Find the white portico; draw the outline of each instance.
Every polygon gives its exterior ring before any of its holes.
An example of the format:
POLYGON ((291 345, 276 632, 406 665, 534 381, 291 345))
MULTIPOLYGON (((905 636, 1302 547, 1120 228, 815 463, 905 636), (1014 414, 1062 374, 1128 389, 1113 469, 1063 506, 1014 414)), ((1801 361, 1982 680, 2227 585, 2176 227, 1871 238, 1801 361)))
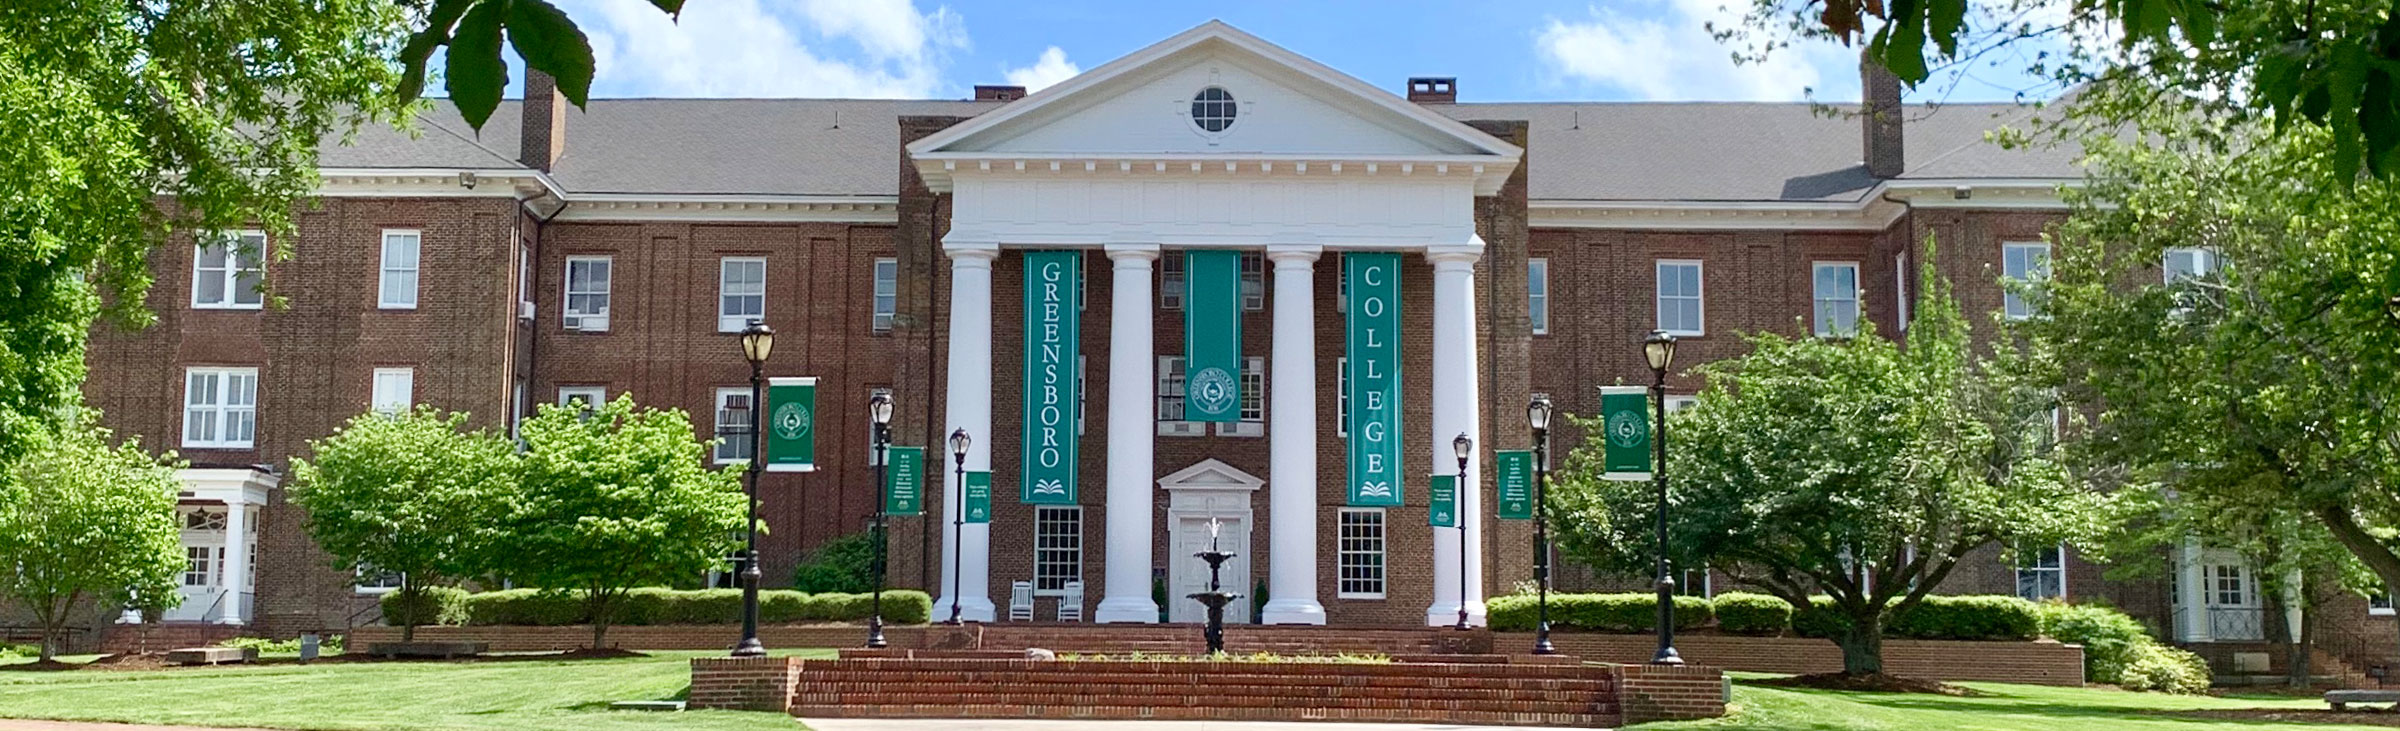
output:
MULTIPOLYGON (((1272 270, 1271 350, 1268 355, 1267 603, 1257 610, 1269 624, 1323 624, 1317 572, 1320 494, 1342 495, 1348 465, 1320 463, 1318 409, 1337 377, 1317 372, 1317 324, 1333 307, 1312 294, 1316 265, 1327 252, 1391 252, 1424 257, 1433 273, 1432 301, 1406 303, 1432 321, 1431 393, 1407 394, 1431 403, 1430 423, 1402 425, 1433 444, 1431 464, 1401 467, 1408 504, 1423 505, 1425 473, 1456 474, 1449 441, 1458 434, 1480 435, 1473 272, 1485 249, 1474 228, 1475 197, 1496 194, 1519 162, 1520 149, 1226 25, 1213 21, 907 146, 929 189, 953 194, 951 229, 942 241, 951 265, 947 413, 941 434, 962 428, 974 436, 964 469, 1014 475, 1020 455, 991 453, 993 428, 1017 428, 1021 414, 992 414, 994 261, 1033 251, 1079 251, 1108 260, 1110 324, 1106 349, 1107 432, 1084 437, 1081 455, 1105 460, 1105 561, 1096 622, 1155 622, 1161 615, 1152 595, 1154 547, 1185 532, 1153 524, 1153 502, 1162 486, 1177 495, 1169 520, 1199 524, 1253 510, 1257 479, 1222 465, 1158 465, 1154 457, 1154 279, 1160 256, 1182 249, 1262 251, 1272 270)), ((1482 619, 1479 490, 1460 490, 1461 528, 1393 527, 1432 531, 1433 601, 1426 609, 1428 625, 1453 623, 1462 601, 1475 621, 1482 619)), ((992 621, 989 524, 944 523, 942 594, 933 616, 946 616, 954 603, 969 620, 992 621)), ((1480 456, 1467 464, 1467 485, 1480 484, 1480 456)), ((954 483, 944 480, 943 505, 956 504, 954 483)))

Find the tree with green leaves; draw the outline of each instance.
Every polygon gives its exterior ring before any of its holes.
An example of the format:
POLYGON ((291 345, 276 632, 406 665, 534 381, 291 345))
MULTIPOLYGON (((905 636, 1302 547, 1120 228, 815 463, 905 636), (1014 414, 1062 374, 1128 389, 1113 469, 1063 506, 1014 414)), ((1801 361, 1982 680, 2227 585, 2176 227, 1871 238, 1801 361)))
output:
POLYGON ((72 619, 101 609, 130 606, 148 609, 167 609, 180 601, 176 581, 186 566, 176 509, 176 461, 145 453, 134 440, 112 445, 112 433, 96 425, 96 413, 82 412, 66 416, 63 427, 34 437, 26 456, 0 480, 0 564, 15 567, 0 574, 0 595, 29 608, 41 632, 41 660, 52 660, 64 640, 64 631, 72 619))
POLYGON ((311 442, 312 457, 293 459, 294 484, 288 498, 307 512, 307 528, 316 545, 332 556, 337 570, 398 573, 403 641, 412 641, 414 628, 435 618, 416 615, 426 588, 486 573, 491 563, 489 530, 515 496, 516 458, 512 442, 487 430, 468 430, 468 415, 423 406, 397 415, 371 411, 354 418, 332 436, 311 442))
MULTIPOLYGON (((1750 354, 1700 366, 1707 388, 1669 423, 1668 556, 1684 566, 1707 566, 1809 611, 1831 611, 1840 621, 1845 675, 1880 674, 1884 620, 1908 611, 1940 585, 1967 552, 1998 542, 2005 546, 2088 542, 2097 529, 2098 502, 2052 458, 2051 397, 2022 379, 2014 356, 1975 357, 1966 320, 1935 271, 1929 246, 1920 278, 1922 296, 1904 348, 1865 324, 1852 338, 1793 338, 1770 333, 1749 335, 1750 354), (1809 610, 1817 595, 1830 596, 1830 608, 1809 610)), ((1572 450, 1554 488, 1556 530, 1564 550, 1596 566, 1641 574, 1654 559, 1652 484, 1602 479, 1603 447, 1595 440, 1572 450)), ((1573 417, 1589 433, 1601 432, 1596 418, 1573 417)))
POLYGON ((522 585, 557 591, 580 590, 593 626, 592 648, 605 649, 605 632, 627 591, 639 586, 668 584, 707 572, 735 547, 745 519, 746 501, 733 470, 713 470, 704 465, 710 442, 695 439, 689 417, 683 411, 640 408, 627 395, 589 410, 546 405, 519 427, 524 444, 517 495, 494 529, 495 573, 522 585))

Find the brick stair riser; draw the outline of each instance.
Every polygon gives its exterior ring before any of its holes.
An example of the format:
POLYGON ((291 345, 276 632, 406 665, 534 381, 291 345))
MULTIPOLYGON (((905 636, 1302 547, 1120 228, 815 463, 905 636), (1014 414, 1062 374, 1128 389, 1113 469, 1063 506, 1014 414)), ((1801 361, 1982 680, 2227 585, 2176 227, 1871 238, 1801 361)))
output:
POLYGON ((1208 706, 1228 708, 1273 708, 1372 709, 1514 713, 1596 714, 1615 711, 1613 707, 1595 702, 1508 700, 1465 700, 1195 695, 1134 696, 1090 695, 1071 696, 1046 693, 983 693, 967 694, 923 692, 919 693, 869 693, 803 694, 794 699, 796 705, 853 705, 878 706, 943 704, 1036 706, 1045 705, 1098 708, 1143 708, 1208 706))
POLYGON ((1536 665, 1363 663, 1353 664, 1288 663, 1100 661, 1068 662, 1005 660, 914 660, 864 659, 802 661, 801 672, 889 672, 937 676, 954 673, 983 673, 1009 677, 1048 675, 1069 678, 1115 673, 1161 676, 1217 677, 1240 676, 1367 677, 1522 678, 1605 680, 1614 677, 1608 668, 1595 666, 1540 666, 1536 665))
POLYGON ((1606 678, 1399 676, 1331 676, 1168 673, 1164 674, 1047 672, 1043 673, 910 671, 802 670, 798 681, 805 687, 865 685, 890 687, 893 683, 921 687, 937 686, 1042 685, 1082 688, 1112 685, 1168 685, 1186 687, 1367 687, 1428 689, 1591 692, 1606 692, 1615 686, 1606 678))
POLYGON ((797 694, 920 693, 1033 693, 1064 696, 1102 695, 1121 696, 1204 694, 1231 696, 1267 696, 1469 700, 1502 699, 1575 702, 1614 695, 1604 686, 1540 688, 1484 687, 1455 688, 1359 685, 1239 685, 1155 683, 1098 683, 1078 685, 1063 683, 1001 683, 968 685, 919 683, 903 685, 885 682, 806 682, 797 689, 797 694))
POLYGON ((1372 723, 1448 723, 1482 725, 1547 726, 1609 728, 1621 725, 1621 714, 1523 714, 1480 712, 1430 712, 1381 709, 1331 709, 1316 713, 1283 709, 1252 709, 1196 707, 1163 708, 1087 708, 1068 706, 977 706, 932 704, 928 705, 876 706, 794 706, 793 715, 804 717, 897 718, 1022 718, 1112 720, 1202 720, 1241 721, 1309 720, 1372 723))

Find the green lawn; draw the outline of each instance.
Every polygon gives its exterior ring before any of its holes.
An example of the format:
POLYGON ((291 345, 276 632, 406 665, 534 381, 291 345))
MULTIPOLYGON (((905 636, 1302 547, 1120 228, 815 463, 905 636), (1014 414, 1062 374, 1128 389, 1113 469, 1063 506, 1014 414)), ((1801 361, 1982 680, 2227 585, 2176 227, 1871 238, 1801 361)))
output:
MULTIPOLYGON (((463 663, 424 662, 291 664, 149 671, 0 671, 0 717, 304 729, 567 729, 586 731, 673 726, 688 729, 764 729, 805 731, 787 715, 760 712, 696 711, 672 714, 606 710, 611 701, 677 699, 690 683, 688 659, 704 652, 659 652, 648 658, 567 661, 533 660, 463 663)), ((802 650, 792 654, 830 658, 832 650, 802 650)))
POLYGON ((1738 673, 1733 706, 1725 719, 1640 725, 1642 731, 1671 729, 1841 731, 1936 729, 1943 731, 2052 731, 2060 729, 2147 729, 2185 731, 2263 731, 2281 729, 2325 731, 2387 729, 2391 727, 2316 723, 2273 723, 2243 720, 2219 720, 2173 715, 2177 711, 2255 708, 2324 709, 2321 699, 2265 695, 2230 697, 2182 696, 2097 689, 2066 688, 1992 683, 1959 683, 1985 694, 1973 697, 1819 691, 1754 686, 1740 683, 1739 678, 1759 676, 1738 673))

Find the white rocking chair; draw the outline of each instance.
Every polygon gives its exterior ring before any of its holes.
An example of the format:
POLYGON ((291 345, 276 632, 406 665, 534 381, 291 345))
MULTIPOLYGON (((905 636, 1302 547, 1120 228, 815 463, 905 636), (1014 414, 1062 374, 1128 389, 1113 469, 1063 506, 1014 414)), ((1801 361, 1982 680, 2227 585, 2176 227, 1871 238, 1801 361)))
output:
POLYGON ((1083 622, 1083 584, 1079 580, 1065 582, 1057 609, 1057 622, 1083 622))
POLYGON ((1029 622, 1033 620, 1034 615, 1033 600, 1033 583, 1026 581, 1012 582, 1012 589, 1009 610, 1009 620, 1029 622))

